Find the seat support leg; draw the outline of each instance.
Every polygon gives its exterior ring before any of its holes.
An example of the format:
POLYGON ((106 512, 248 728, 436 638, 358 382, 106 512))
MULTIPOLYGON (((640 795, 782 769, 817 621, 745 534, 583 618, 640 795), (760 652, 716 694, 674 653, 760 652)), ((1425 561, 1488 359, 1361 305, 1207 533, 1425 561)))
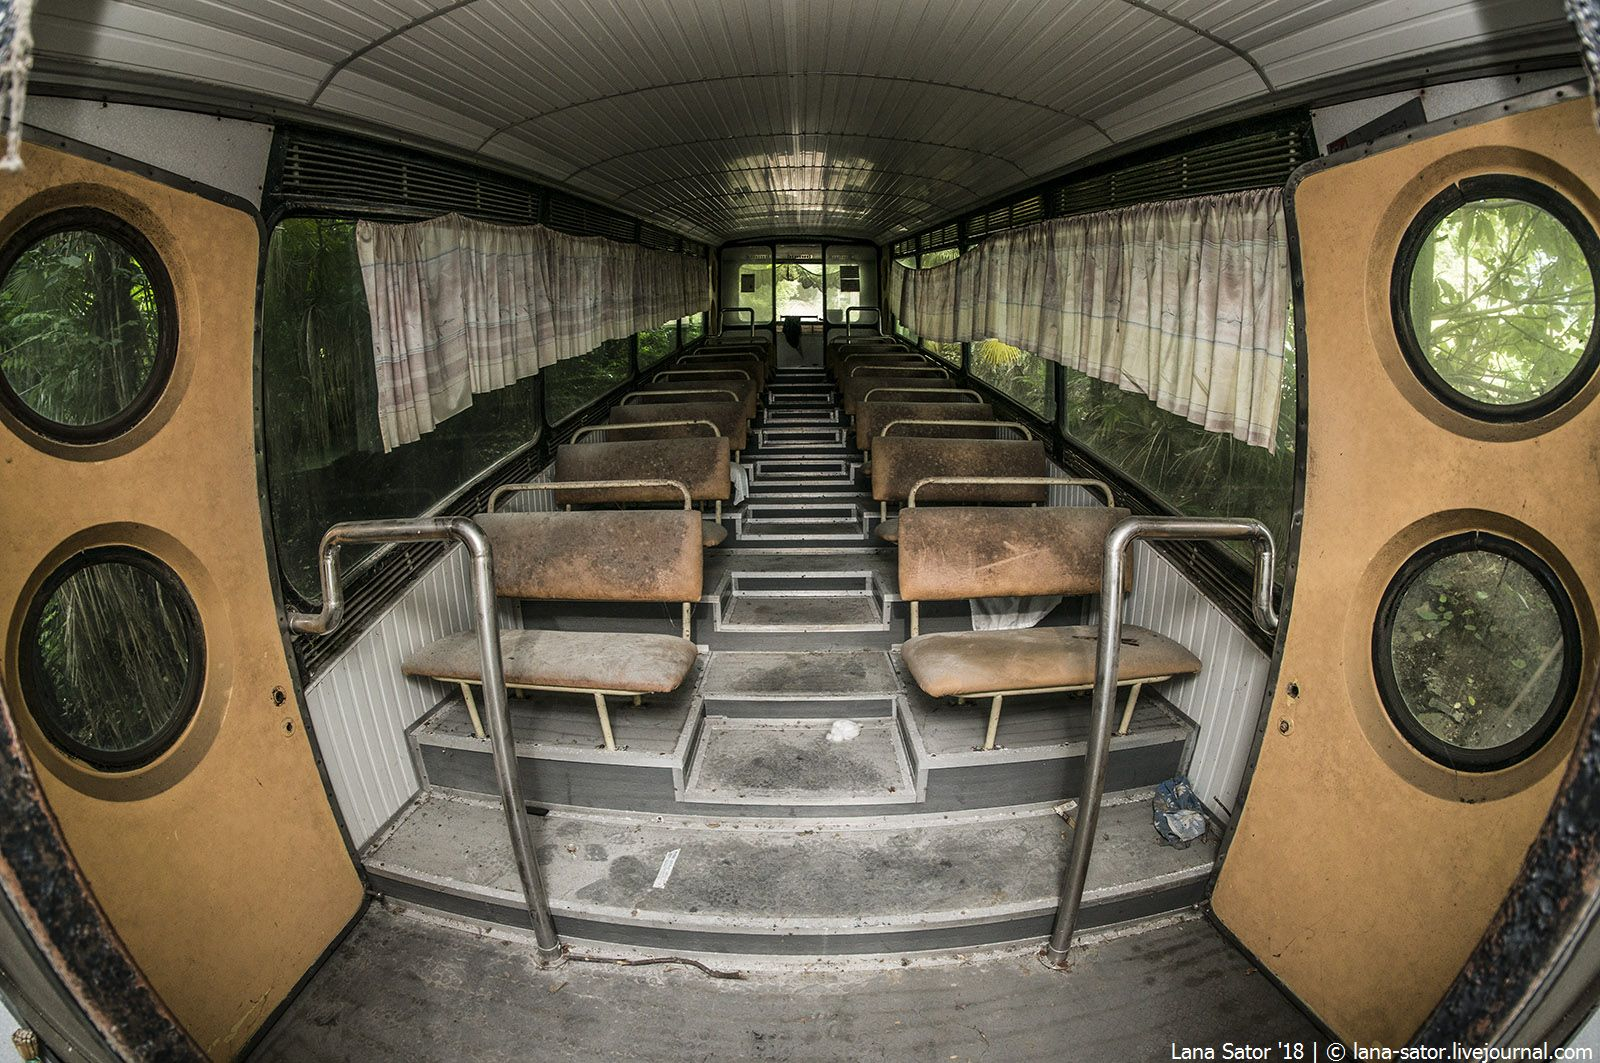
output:
POLYGON ((1003 695, 996 694, 992 699, 985 742, 983 747, 984 751, 994 749, 998 725, 1002 707, 1003 695))
POLYGON ((594 693, 595 704, 604 741, 604 748, 609 751, 615 751, 613 735, 605 698, 604 694, 594 693))
POLYGON ((1131 722, 1138 698, 1142 689, 1143 683, 1134 683, 1130 687, 1124 711, 1116 733, 1120 736, 1128 733, 1131 722))
POLYGON ((475 737, 481 739, 486 737, 470 683, 460 681, 459 685, 462 691, 465 703, 470 719, 475 737))

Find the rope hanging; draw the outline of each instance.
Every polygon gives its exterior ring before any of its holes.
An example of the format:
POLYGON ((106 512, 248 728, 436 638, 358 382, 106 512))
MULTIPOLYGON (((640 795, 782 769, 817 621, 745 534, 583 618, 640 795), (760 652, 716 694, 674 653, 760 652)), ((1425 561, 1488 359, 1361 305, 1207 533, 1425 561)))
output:
POLYGON ((33 38, 31 31, 31 21, 35 0, 0 0, 0 126, 5 132, 5 153, 0 159, 0 170, 14 172, 23 168, 20 151, 27 82, 32 63, 33 38))

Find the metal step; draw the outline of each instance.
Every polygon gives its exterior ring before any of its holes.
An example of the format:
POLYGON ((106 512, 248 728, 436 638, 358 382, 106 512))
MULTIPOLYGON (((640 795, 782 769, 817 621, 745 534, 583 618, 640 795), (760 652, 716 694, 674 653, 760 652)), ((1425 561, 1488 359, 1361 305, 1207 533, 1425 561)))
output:
POLYGON ((688 805, 737 805, 781 808, 854 806, 866 811, 877 805, 915 803, 918 797, 912 772, 896 723, 892 718, 852 719, 843 716, 833 719, 758 720, 709 717, 702 731, 691 771, 681 798, 688 805), (854 736, 842 740, 834 733, 837 722, 855 727, 854 736))
POLYGON ((710 655, 700 693, 707 716, 776 719, 893 717, 900 685, 888 653, 881 650, 824 650, 818 651, 716 652, 710 655))
MULTIPOLYGON (((1043 939, 1053 922, 1071 828, 1046 807, 963 817, 855 825, 837 823, 799 829, 790 823, 727 825, 719 819, 683 819, 555 811, 530 821, 557 931, 565 937, 668 950, 803 957, 846 954, 895 954, 1043 939)), ((396 902, 526 929, 527 923, 504 819, 497 802, 425 792, 361 853, 372 889, 396 902)), ((1102 808, 1079 925, 1087 929, 1189 908, 1201 902, 1216 850, 1209 840, 1178 850, 1162 845, 1150 824, 1148 792, 1115 797, 1102 808)))

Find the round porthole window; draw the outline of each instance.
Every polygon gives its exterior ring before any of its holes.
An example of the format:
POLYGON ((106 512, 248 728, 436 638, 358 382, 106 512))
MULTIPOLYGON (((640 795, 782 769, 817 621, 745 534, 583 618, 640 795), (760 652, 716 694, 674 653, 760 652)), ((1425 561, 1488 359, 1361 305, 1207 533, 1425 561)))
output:
POLYGON ((168 749, 187 726, 198 705, 204 673, 204 640, 195 604, 175 572, 151 555, 128 547, 102 547, 76 554, 48 577, 30 603, 21 632, 19 674, 25 703, 46 738, 67 754, 105 771, 127 771, 151 762, 168 749))
POLYGON ((1529 420, 1549 413, 1573 397, 1590 379, 1600 358, 1596 329, 1596 278, 1600 276, 1600 239, 1578 209, 1550 187, 1525 178, 1493 175, 1466 179, 1431 200, 1405 233, 1392 279, 1391 302, 1399 343, 1413 371, 1438 399, 1471 417, 1496 422, 1529 420))
POLYGON ((1512 765, 1535 752, 1557 729, 1575 697, 1582 661, 1577 617, 1567 593, 1550 566, 1519 543, 1475 531, 1432 542, 1403 565, 1381 598, 1372 649, 1379 694, 1393 722, 1411 743, 1435 761, 1458 770, 1489 771, 1512 765))
POLYGON ((137 229, 112 214, 90 207, 47 214, 23 227, 0 251, 0 402, 22 423, 44 436, 67 443, 90 444, 113 438, 138 422, 156 402, 171 375, 177 344, 175 301, 168 274, 151 244, 137 229))

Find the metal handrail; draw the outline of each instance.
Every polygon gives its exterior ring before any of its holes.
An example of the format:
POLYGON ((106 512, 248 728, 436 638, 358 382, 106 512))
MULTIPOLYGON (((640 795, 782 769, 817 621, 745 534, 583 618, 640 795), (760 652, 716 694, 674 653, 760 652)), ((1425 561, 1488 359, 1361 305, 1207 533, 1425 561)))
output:
POLYGON ((851 365, 848 378, 854 378, 863 371, 872 372, 887 370, 891 370, 896 373, 913 374, 937 374, 948 379, 952 374, 944 367, 931 364, 923 365, 903 364, 905 365, 873 363, 851 365))
POLYGON ((471 587, 482 668, 482 689, 496 778, 528 914, 535 936, 540 967, 553 967, 564 961, 563 951, 552 918, 527 819, 511 729, 497 614, 492 551, 488 538, 472 520, 462 517, 428 517, 418 518, 345 522, 333 525, 323 537, 318 551, 323 606, 318 614, 288 613, 286 626, 296 634, 327 635, 338 629, 343 619, 345 600, 337 559, 340 546, 349 543, 384 543, 455 539, 465 546, 471 560, 471 587))
POLYGON ((882 335, 882 313, 880 308, 876 306, 854 306, 845 308, 844 317, 844 324, 847 339, 852 335, 852 313, 857 313, 869 311, 877 315, 877 334, 882 335))
POLYGON ((724 307, 719 309, 719 334, 721 333, 724 320, 729 313, 749 315, 749 330, 753 336, 755 332, 755 310, 750 307, 724 307))
POLYGON ((502 485, 492 492, 487 507, 488 512, 493 513, 497 504, 502 497, 511 493, 539 491, 620 489, 648 487, 674 487, 683 495, 685 511, 693 508, 690 490, 684 482, 666 479, 618 479, 598 481, 542 481, 502 485))
POLYGON ((862 398, 863 402, 871 401, 873 395, 879 392, 902 393, 962 394, 970 395, 980 403, 984 400, 982 395, 973 389, 956 388, 909 387, 898 387, 890 386, 869 389, 862 398))
POLYGON ((750 373, 742 369, 728 368, 724 369, 714 368, 710 369, 669 369, 658 373, 653 377, 651 382, 665 382, 667 377, 678 376, 706 376, 720 378, 732 378, 741 377, 748 382, 753 380, 750 373))
POLYGON ((1256 623, 1268 632, 1275 631, 1280 621, 1272 602, 1275 548, 1271 532, 1261 521, 1249 519, 1133 516, 1119 523, 1108 536, 1104 545, 1094 689, 1083 785, 1079 800, 1069 862, 1062 877, 1061 894, 1053 931, 1042 957, 1047 967, 1066 970, 1067 955, 1079 915, 1105 782, 1105 774, 1112 727, 1116 716, 1115 693, 1121 645, 1123 572, 1128 545, 1137 540, 1250 540, 1255 544, 1253 606, 1256 623))
POLYGON ((604 422, 583 427, 574 432, 568 443, 576 445, 580 437, 590 433, 595 433, 668 427, 703 425, 710 428, 714 437, 721 437, 722 433, 715 423, 702 419, 683 419, 675 420, 636 422, 604 422))
POLYGON ((663 389, 647 391, 639 391, 631 392, 619 400, 619 405, 627 405, 629 400, 642 396, 675 395, 713 395, 718 394, 727 395, 732 402, 742 405, 745 400, 735 392, 724 388, 704 387, 702 388, 663 389))
POLYGON ((1034 435, 1029 427, 1019 422, 1009 421, 964 419, 902 418, 890 421, 878 432, 878 437, 887 436, 892 428, 903 425, 1010 428, 1022 432, 1027 441, 1033 441, 1034 435))
POLYGON ((1089 478, 1033 477, 1022 476, 938 476, 921 479, 915 483, 908 495, 907 508, 916 508, 916 495, 918 490, 927 485, 940 484, 1047 486, 1053 485, 1095 488, 1102 492, 1108 508, 1115 505, 1112 489, 1105 481, 1089 478))

